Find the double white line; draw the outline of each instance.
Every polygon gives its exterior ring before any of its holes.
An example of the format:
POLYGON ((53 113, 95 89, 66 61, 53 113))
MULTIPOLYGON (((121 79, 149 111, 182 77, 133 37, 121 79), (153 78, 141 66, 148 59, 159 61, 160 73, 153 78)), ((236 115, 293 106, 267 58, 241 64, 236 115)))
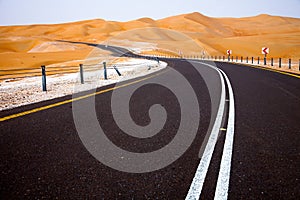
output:
POLYGON ((221 70, 211 65, 204 63, 200 63, 216 70, 219 74, 222 86, 221 91, 221 97, 217 115, 216 119, 206 146, 202 157, 199 164, 195 175, 185 200, 195 200, 200 198, 201 193, 205 179, 211 160, 213 153, 218 137, 221 128, 223 116, 225 108, 225 101, 226 95, 224 77, 228 87, 229 95, 229 108, 228 121, 226 135, 222 157, 220 167, 216 188, 214 199, 217 200, 226 200, 228 197, 228 193, 230 176, 232 153, 233 149, 234 131, 235 112, 235 108, 233 90, 230 82, 226 74, 221 70))

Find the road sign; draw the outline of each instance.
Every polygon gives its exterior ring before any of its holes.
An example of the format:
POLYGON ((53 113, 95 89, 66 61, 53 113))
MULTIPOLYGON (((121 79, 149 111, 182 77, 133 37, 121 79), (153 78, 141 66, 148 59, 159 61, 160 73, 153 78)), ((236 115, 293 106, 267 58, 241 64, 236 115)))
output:
POLYGON ((265 55, 269 54, 269 48, 267 47, 263 47, 262 50, 262 54, 266 54, 265 55))
POLYGON ((230 56, 232 54, 232 50, 227 50, 227 54, 230 56))

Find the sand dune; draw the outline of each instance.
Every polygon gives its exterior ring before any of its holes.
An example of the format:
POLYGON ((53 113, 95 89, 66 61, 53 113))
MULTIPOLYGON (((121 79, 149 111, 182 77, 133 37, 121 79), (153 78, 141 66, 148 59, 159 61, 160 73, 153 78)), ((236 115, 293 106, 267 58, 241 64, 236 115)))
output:
POLYGON ((224 55, 227 49, 232 49, 234 56, 261 56, 261 47, 266 46, 271 48, 269 56, 298 59, 300 58, 300 19, 276 16, 265 15, 243 18, 213 18, 205 16, 199 13, 192 13, 188 14, 175 16, 159 20, 155 20, 148 18, 143 18, 127 22, 119 22, 107 21, 100 19, 53 25, 8 26, 0 27, 0 69, 26 67, 26 68, 37 67, 42 64, 52 64, 74 60, 81 60, 88 57, 93 48, 83 44, 73 44, 60 41, 63 40, 96 43, 106 43, 119 45, 151 53, 177 54, 182 53, 186 55, 190 54, 199 55, 204 52, 211 55, 224 55))

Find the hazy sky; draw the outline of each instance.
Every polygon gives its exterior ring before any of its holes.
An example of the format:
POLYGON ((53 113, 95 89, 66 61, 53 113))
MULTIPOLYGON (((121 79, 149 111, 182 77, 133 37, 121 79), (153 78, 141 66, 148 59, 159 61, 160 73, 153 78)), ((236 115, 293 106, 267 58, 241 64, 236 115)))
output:
POLYGON ((148 0, 110 0, 106 1, 100 0, 0 0, 0 25, 36 24, 45 23, 58 23, 90 19, 100 18, 108 20, 121 21, 126 21, 136 19, 143 17, 149 17, 157 19, 180 14, 194 12, 199 12, 208 16, 215 17, 237 17, 252 16, 264 13, 267 14, 293 17, 300 18, 300 0, 148 0))

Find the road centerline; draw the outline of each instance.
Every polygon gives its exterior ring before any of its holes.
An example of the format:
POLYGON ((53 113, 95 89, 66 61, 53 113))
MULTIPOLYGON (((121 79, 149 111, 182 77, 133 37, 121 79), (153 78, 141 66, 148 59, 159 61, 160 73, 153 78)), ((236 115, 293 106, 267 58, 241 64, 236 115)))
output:
POLYGON ((218 178, 217 183, 215 194, 215 198, 213 199, 220 200, 226 200, 228 197, 229 182, 230 178, 231 164, 233 150, 234 136, 235 113, 235 106, 233 90, 230 82, 227 75, 221 70, 220 70, 224 77, 226 81, 228 89, 229 95, 229 110, 226 135, 223 151, 218 178))
POLYGON ((218 72, 221 82, 221 96, 218 110, 216 119, 207 143, 203 154, 199 164, 192 182, 186 197, 186 200, 197 199, 199 199, 202 191, 203 186, 209 167, 212 157, 214 150, 218 137, 222 124, 223 117, 225 108, 225 101, 226 95, 224 79, 220 71, 215 67, 211 65, 204 63, 200 63, 202 64, 210 67, 214 69, 218 72))
POLYGON ((233 149, 234 129, 234 123, 235 119, 234 112, 234 99, 233 90, 230 82, 225 72, 218 68, 212 65, 200 62, 202 64, 210 67, 216 70, 219 74, 221 80, 222 86, 222 93, 218 113, 212 130, 207 143, 202 157, 187 195, 185 200, 196 199, 200 199, 200 197, 206 176, 208 172, 209 167, 218 138, 219 132, 222 131, 226 132, 226 136, 223 149, 223 153, 221 161, 214 199, 220 200, 226 200, 228 196, 229 183, 231 166, 232 153, 233 149), (228 120, 226 129, 221 127, 225 109, 225 102, 229 100, 228 120), (226 99, 225 80, 227 86, 229 95, 229 99, 226 99))

